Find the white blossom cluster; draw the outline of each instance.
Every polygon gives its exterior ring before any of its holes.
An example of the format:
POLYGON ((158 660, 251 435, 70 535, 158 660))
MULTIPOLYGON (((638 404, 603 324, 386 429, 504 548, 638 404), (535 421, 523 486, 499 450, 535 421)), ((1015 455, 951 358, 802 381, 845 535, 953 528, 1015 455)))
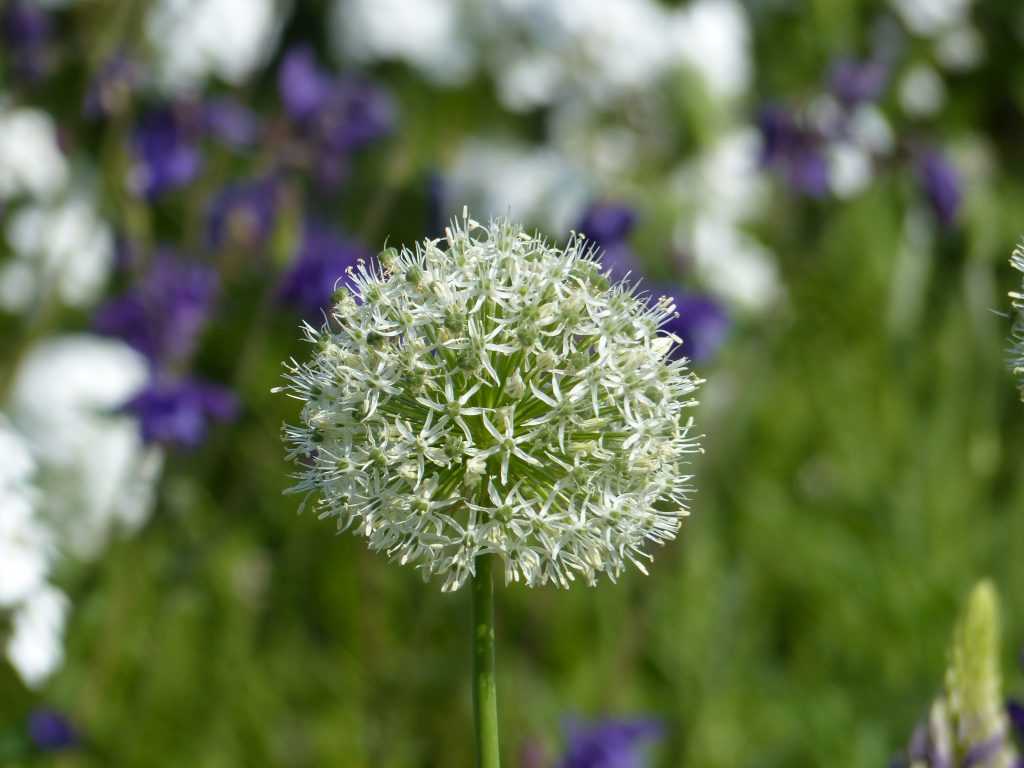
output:
POLYGON ((684 69, 695 73, 714 97, 737 98, 750 82, 749 27, 743 4, 735 0, 697 0, 677 9, 653 0, 408 0, 334 0, 331 29, 334 44, 340 56, 362 62, 384 59, 405 60, 437 83, 454 84, 466 82, 478 71, 493 79, 499 100, 512 111, 525 111, 579 98, 602 106, 642 89, 675 70, 684 69))
POLYGON ((158 82, 171 93, 194 90, 202 86, 207 79, 214 76, 233 86, 241 86, 273 55, 284 21, 292 8, 289 0, 160 0, 150 5, 145 21, 147 41, 154 52, 158 82))
POLYGON ((9 107, 0 96, 0 204, 7 206, 5 238, 13 257, 0 263, 0 311, 23 313, 53 298, 73 307, 88 307, 100 294, 113 263, 113 234, 98 212, 91 188, 72 173, 58 143, 56 123, 47 113, 33 108, 9 107))
POLYGON ((10 632, 4 639, 3 651, 28 686, 39 686, 59 665, 63 657, 63 634, 68 605, 67 596, 48 581, 56 550, 51 530, 39 516, 39 490, 33 483, 37 466, 23 438, 4 416, 0 414, 0 557, 0 615, 9 614, 10 632))
POLYGON ((97 559, 115 531, 134 531, 145 522, 150 510, 162 462, 161 450, 143 446, 133 419, 115 411, 144 382, 149 370, 142 355, 118 341, 81 334, 45 338, 27 349, 20 360, 0 413, 0 626, 9 623, 9 633, 1 636, 0 650, 29 687, 41 686, 63 663, 65 624, 73 607, 67 595, 50 581, 54 572, 68 563, 97 559))
POLYGON ((680 340, 658 329, 675 311, 670 299, 650 301, 633 286, 609 285, 593 250, 576 236, 561 250, 501 219, 484 226, 464 215, 440 240, 429 240, 408 251, 384 250, 380 266, 362 263, 349 276, 353 290, 342 289, 330 319, 320 331, 306 325, 306 337, 318 348, 311 362, 287 364, 285 392, 303 402, 300 425, 284 427, 289 457, 299 466, 293 491, 315 499, 322 517, 336 517, 339 530, 351 528, 368 539, 370 548, 444 578, 443 590, 457 590, 474 571, 475 556, 491 553, 503 558, 506 581, 567 586, 579 575, 591 585, 602 571, 614 580, 630 561, 645 573, 646 542, 664 543, 678 532, 691 490, 688 457, 700 449, 687 411, 700 382, 683 357, 671 355, 680 340))

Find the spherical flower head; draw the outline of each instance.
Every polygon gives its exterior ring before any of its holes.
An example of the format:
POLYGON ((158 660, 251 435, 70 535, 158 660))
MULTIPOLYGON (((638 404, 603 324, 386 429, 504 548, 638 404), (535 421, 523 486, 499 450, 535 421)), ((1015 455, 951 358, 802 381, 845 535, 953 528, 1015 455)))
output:
POLYGON ((680 339, 660 329, 675 314, 671 299, 650 300, 634 286, 610 284, 595 251, 577 235, 562 250, 502 219, 483 226, 465 215, 438 240, 427 240, 411 250, 384 250, 377 265, 361 262, 352 270, 323 329, 304 328, 316 351, 309 362, 287 364, 285 392, 303 403, 300 425, 284 427, 289 457, 299 466, 293 491, 314 500, 321 515, 368 538, 370 548, 443 579, 443 590, 457 590, 474 571, 475 557, 492 553, 503 560, 506 581, 567 586, 579 576, 592 585, 601 572, 614 580, 630 562, 645 572, 649 544, 672 540, 680 527, 691 488, 687 465, 699 446, 688 412, 700 382, 683 357, 672 354, 680 339))

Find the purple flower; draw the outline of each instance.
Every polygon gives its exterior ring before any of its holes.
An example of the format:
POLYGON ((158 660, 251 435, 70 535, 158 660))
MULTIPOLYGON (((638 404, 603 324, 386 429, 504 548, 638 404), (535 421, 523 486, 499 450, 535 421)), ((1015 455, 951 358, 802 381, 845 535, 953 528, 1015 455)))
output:
POLYGON ((936 217, 943 226, 950 227, 954 224, 961 202, 961 184, 958 172, 945 156, 937 149, 927 149, 919 156, 917 166, 918 179, 926 198, 936 217))
POLYGON ((726 339, 730 326, 730 321, 723 307, 710 297, 702 295, 669 292, 674 298, 677 315, 664 326, 665 330, 675 334, 682 339, 682 345, 674 350, 676 356, 686 356, 696 362, 707 360, 713 357, 726 339))
POLYGON ((1007 716, 1011 726, 1018 739, 1022 742, 1022 746, 1024 746, 1024 703, 1018 700, 1011 700, 1007 702, 1007 716))
POLYGON ((633 209, 621 203, 605 201, 592 203, 585 211, 576 228, 583 236, 600 247, 600 259, 603 269, 611 271, 613 280, 621 280, 631 273, 635 275, 638 271, 635 256, 628 243, 628 237, 636 225, 637 215, 633 209))
POLYGON ((794 190, 813 198, 821 198, 829 191, 828 165, 823 149, 824 139, 819 132, 809 126, 802 124, 788 111, 776 106, 770 106, 761 110, 757 120, 762 139, 761 166, 779 171, 794 190))
POLYGON ((602 247, 598 252, 602 270, 610 272, 612 281, 620 281, 629 278, 633 283, 637 279, 639 270, 634 252, 627 243, 621 242, 602 247))
POLYGON ((75 728, 65 716, 55 711, 46 709, 41 709, 31 712, 28 721, 28 731, 31 741, 38 750, 46 752, 58 751, 75 747, 80 743, 80 738, 75 728))
POLYGON ((233 98, 225 97, 206 102, 202 108, 202 120, 205 133, 234 149, 244 149, 252 146, 258 140, 261 129, 259 119, 253 111, 233 98))
POLYGON ((860 104, 873 101, 879 97, 887 84, 888 70, 884 63, 873 60, 859 60, 844 58, 834 64, 830 77, 831 91, 845 108, 855 107, 860 104))
POLYGON ((278 73, 278 91, 287 112, 293 120, 303 121, 321 108, 327 98, 332 86, 329 78, 317 66, 312 48, 307 45, 290 48, 284 57, 278 73))
POLYGON ((51 17, 33 2, 22 0, 12 0, 0 14, 0 39, 8 56, 12 70, 18 76, 29 82, 37 81, 47 74, 52 67, 53 61, 51 45, 53 27, 51 17))
POLYGON ((974 745, 969 748, 964 756, 961 764, 962 768, 972 768, 976 766, 987 764, 992 758, 1001 753, 1004 747, 1005 738, 1001 733, 984 741, 974 745))
POLYGON ((191 378, 173 379, 156 377, 124 406, 124 410, 138 418, 143 440, 148 443, 191 448, 199 446, 206 438, 213 423, 233 421, 238 415, 239 403, 233 392, 221 386, 191 378))
POLYGON ((336 185, 346 176, 350 154, 393 130, 395 115, 394 103, 385 92, 363 81, 336 79, 317 66, 312 49, 306 45, 289 50, 282 62, 278 75, 278 90, 286 111, 291 120, 300 145, 304 150, 301 154, 311 163, 319 181, 328 186, 336 185))
POLYGON ((569 744, 566 752, 559 764, 559 768, 639 768, 646 764, 641 751, 645 744, 659 739, 663 733, 662 724, 653 720, 607 720, 588 725, 571 721, 566 728, 569 744))
POLYGON ((343 239, 335 233, 311 222, 307 221, 299 250, 291 266, 283 276, 278 295, 281 301, 297 308, 307 316, 315 315, 332 303, 334 293, 339 283, 343 282, 347 269, 355 266, 358 260, 368 258, 369 254, 363 246, 343 239))
POLYGON ((350 80, 335 83, 320 110, 316 113, 315 120, 316 131, 322 146, 332 151, 350 153, 363 148, 370 143, 390 133, 393 127, 395 114, 393 102, 385 92, 364 81, 350 80))
POLYGON ((133 192, 148 199, 152 199, 189 183, 198 175, 201 165, 201 156, 193 132, 185 115, 167 106, 147 112, 133 132, 133 145, 135 161, 130 178, 130 186, 133 192))
POLYGON ((147 275, 128 292, 101 305, 94 319, 94 327, 101 333, 121 338, 144 354, 156 367, 182 361, 192 354, 199 335, 212 311, 218 291, 218 277, 209 267, 184 262, 167 251, 158 254, 147 275))
POLYGON ((604 246, 620 243, 626 240, 636 225, 637 216, 635 211, 624 204, 612 202, 594 202, 586 209, 576 229, 588 239, 604 246))
POLYGON ((91 84, 86 96, 84 108, 85 115, 89 117, 105 117, 123 112, 128 105, 139 83, 141 73, 138 62, 121 51, 108 59, 101 67, 97 75, 91 84))
POLYGON ((273 230, 277 211, 278 185, 275 178, 270 177, 250 182, 230 184, 214 199, 209 213, 208 230, 210 242, 216 249, 228 244, 246 248, 255 248, 263 245, 273 230))
POLYGON ((432 170, 427 174, 426 183, 426 232, 429 238, 440 238, 444 233, 446 223, 444 218, 445 202, 445 185, 443 175, 438 170, 432 170))

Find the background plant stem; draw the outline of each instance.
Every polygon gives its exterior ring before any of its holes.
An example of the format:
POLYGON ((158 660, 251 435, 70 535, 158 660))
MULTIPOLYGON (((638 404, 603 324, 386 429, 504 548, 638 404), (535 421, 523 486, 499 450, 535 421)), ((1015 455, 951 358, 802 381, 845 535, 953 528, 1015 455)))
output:
POLYGON ((495 669, 495 639, 492 570, 494 555, 477 556, 472 587, 473 619, 473 697, 476 739, 476 768, 499 768, 500 762, 495 669))

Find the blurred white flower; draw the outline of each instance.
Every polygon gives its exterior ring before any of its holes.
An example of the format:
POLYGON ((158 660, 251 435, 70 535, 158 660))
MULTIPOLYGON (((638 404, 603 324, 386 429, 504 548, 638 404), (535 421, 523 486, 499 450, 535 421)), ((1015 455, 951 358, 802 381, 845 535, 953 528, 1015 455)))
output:
POLYGON ((31 482, 35 466, 27 445, 4 416, 0 415, 0 527, 0 608, 10 608, 20 603, 45 584, 53 549, 50 533, 37 517, 35 507, 39 497, 31 482))
POLYGON ((767 248, 739 228, 736 223, 711 215, 703 214, 698 216, 688 243, 696 272, 705 286, 714 293, 748 311, 762 311, 779 299, 781 287, 773 255, 767 248))
POLYGON ((171 91, 187 90, 200 86, 207 77, 214 75, 232 85, 240 85, 272 55, 284 16, 282 6, 274 0, 160 0, 151 10, 146 20, 146 37, 157 53, 159 76, 163 85, 171 91))
POLYGON ((69 173, 67 163, 58 145, 56 127, 51 117, 43 111, 29 108, 5 109, 0 104, 0 200, 23 194, 40 199, 48 199, 63 189, 67 182, 69 173))
POLYGON ((749 31, 746 15, 738 0, 701 0, 674 11, 653 0, 489 0, 474 4, 450 0, 335 0, 332 28, 339 53, 358 60, 401 59, 422 70, 428 78, 441 83, 463 82, 482 66, 495 80, 500 101, 510 109, 525 110, 582 97, 600 105, 629 92, 649 87, 656 79, 678 67, 690 67, 703 77, 712 95, 731 99, 745 89, 750 79, 749 31))
POLYGON ((926 37, 932 37, 950 28, 965 22, 969 13, 972 0, 892 0, 892 5, 908 28, 916 34, 926 37))
POLYGON ((505 216, 542 225, 556 232, 565 232, 577 222, 591 195, 586 176, 563 155, 551 147, 533 148, 508 142, 476 140, 469 140, 461 146, 449 171, 448 180, 450 199, 470 206, 487 217, 505 216))
POLYGON ((29 687, 38 687, 60 666, 64 657, 63 639, 65 625, 70 604, 66 594, 48 584, 35 592, 14 612, 12 632, 7 644, 7 657, 29 687))
POLYGON ((338 0, 333 7, 331 17, 333 40, 341 52, 357 61, 402 60, 423 71, 430 79, 447 84, 463 83, 475 70, 476 53, 468 38, 460 28, 462 18, 461 3, 450 0, 338 0))
POLYGON ((934 115, 942 109, 946 99, 946 91, 944 83, 939 74, 931 67, 920 63, 911 68, 903 77, 899 86, 899 99, 902 107, 906 113, 913 116, 924 117, 934 115))
POLYGON ((944 34, 937 42, 935 52, 939 63, 948 70, 960 72, 970 70, 979 64, 984 56, 985 48, 984 39, 975 27, 968 25, 962 25, 954 28, 944 34))
POLYGON ((57 532, 62 548, 78 557, 90 558, 96 555, 114 526, 135 530, 148 516, 163 456, 158 449, 144 447, 134 420, 116 410, 142 387, 148 376, 147 362, 138 352, 117 341, 86 335, 72 335, 45 340, 30 350, 20 365, 13 384, 10 405, 11 418, 27 440, 40 466, 38 483, 44 490, 41 512, 57 532))
POLYGON ((671 31, 679 58, 702 75, 712 95, 723 98, 736 98, 748 88, 752 73, 749 24, 743 6, 735 0, 698 0, 675 13, 671 20, 671 31))
POLYGON ((862 149, 871 154, 880 155, 887 155, 892 151, 895 145, 895 139, 892 127, 883 112, 876 105, 862 105, 857 108, 848 120, 848 132, 850 139, 862 149))
POLYGON ((773 253, 742 229, 742 224, 760 211, 765 194, 765 180, 757 171, 760 140, 754 128, 741 128, 726 134, 695 159, 678 170, 670 184, 671 191, 681 210, 674 238, 679 251, 690 256, 697 276, 707 290, 745 311, 763 311, 778 299, 782 292, 773 253))
POLYGON ((23 311, 41 300, 48 292, 53 291, 62 302, 72 306, 87 306, 99 296, 113 262, 113 237, 107 224, 97 214, 91 201, 84 195, 75 195, 54 205, 32 204, 17 208, 10 218, 7 228, 7 240, 16 258, 0 266, 0 307, 12 311, 23 311))
POLYGON ((828 149, 829 183, 832 191, 838 198, 848 198, 856 196, 868 186, 873 176, 873 169, 871 157, 863 148, 852 142, 846 141, 839 141, 831 144, 828 149))
POLYGON ((721 220, 737 221, 748 218, 757 212, 765 195, 765 182, 758 168, 761 139, 754 128, 740 128, 725 134, 693 161, 685 166, 673 181, 676 194, 691 201, 691 205, 721 220))

